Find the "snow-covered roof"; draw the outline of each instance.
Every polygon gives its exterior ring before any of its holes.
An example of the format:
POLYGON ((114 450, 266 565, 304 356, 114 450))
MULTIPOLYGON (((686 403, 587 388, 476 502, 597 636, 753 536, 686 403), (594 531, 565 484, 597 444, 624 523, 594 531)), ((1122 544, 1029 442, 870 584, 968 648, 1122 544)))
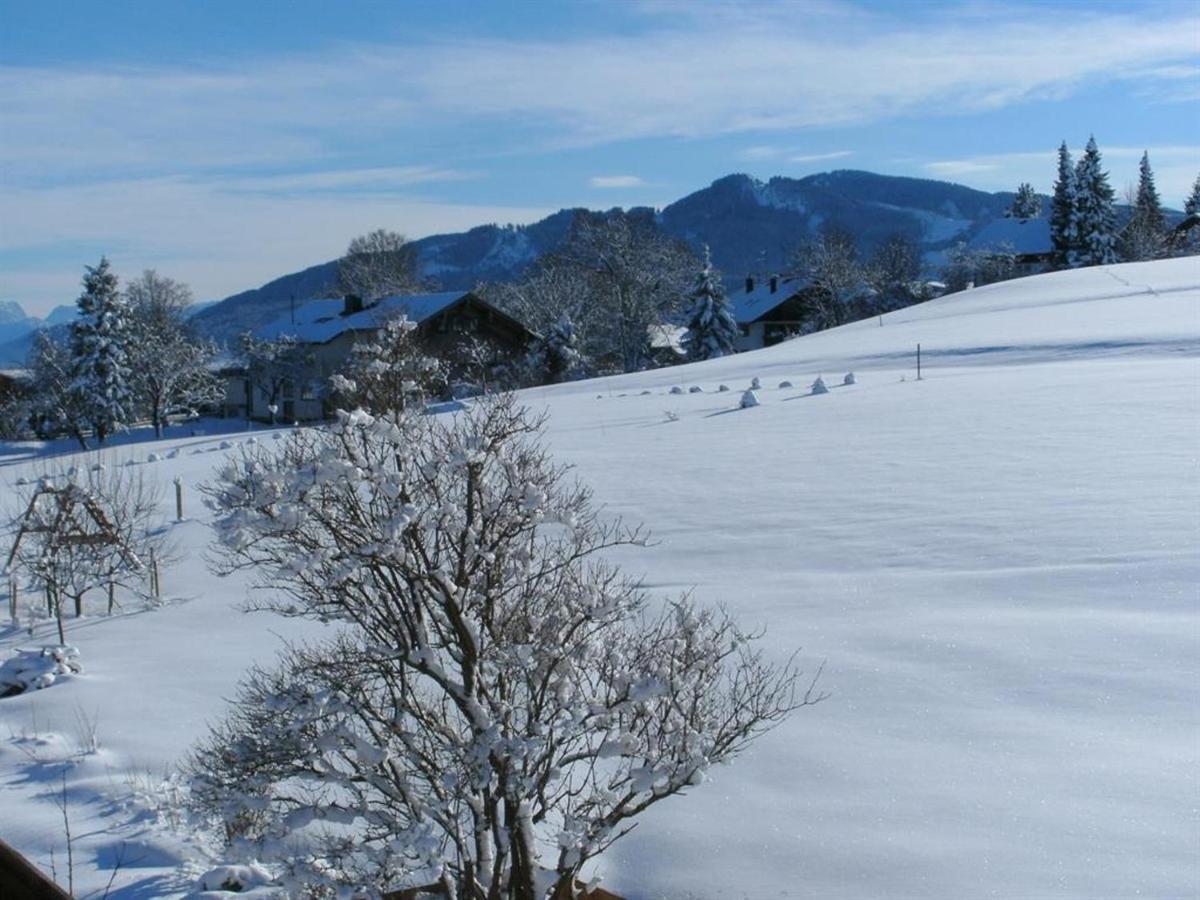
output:
POLYGON ((807 283, 798 279, 777 277, 775 290, 771 291, 771 278, 756 279, 752 291, 739 290, 729 293, 728 298, 735 320, 740 324, 747 324, 757 320, 799 292, 807 283))
POLYGON ((1021 255, 1050 253, 1053 249, 1049 220, 1045 218, 1022 219, 1016 218, 1001 218, 988 223, 969 243, 969 249, 979 251, 999 249, 1002 245, 1008 245, 1016 253, 1021 255))
POLYGON ((306 343, 325 343, 348 331, 370 330, 379 328, 387 321, 402 315, 419 324, 454 305, 470 292, 454 291, 440 293, 387 296, 355 313, 344 315, 345 301, 339 298, 311 301, 296 310, 294 317, 289 313, 257 329, 255 334, 259 339, 272 340, 286 335, 293 336, 306 343))

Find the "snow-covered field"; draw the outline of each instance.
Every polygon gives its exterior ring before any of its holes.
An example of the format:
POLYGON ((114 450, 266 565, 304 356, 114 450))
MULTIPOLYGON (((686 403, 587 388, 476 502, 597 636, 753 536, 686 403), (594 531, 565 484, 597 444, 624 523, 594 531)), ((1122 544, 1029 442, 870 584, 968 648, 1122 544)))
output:
MULTIPOLYGON (((797 647, 810 670, 824 661, 826 701, 797 715, 686 798, 661 804, 599 866, 610 888, 630 898, 915 897, 1193 897, 1200 894, 1200 697, 1200 258, 1059 273, 987 287, 732 359, 526 392, 528 405, 549 411, 547 440, 560 460, 572 463, 610 513, 648 524, 656 543, 622 553, 622 561, 663 596, 686 590, 768 628, 768 641, 781 659, 797 647), (754 376, 762 380, 758 407, 739 411, 737 401, 754 376), (814 397, 807 386, 820 373, 832 390, 814 397), (924 380, 914 380, 916 344, 922 344, 924 380)), ((208 862, 196 838, 172 829, 170 767, 218 713, 246 665, 316 626, 238 613, 244 585, 209 575, 202 554, 210 536, 195 488, 241 434, 126 445, 109 453, 113 464, 131 458, 164 484, 163 518, 174 518, 171 478, 183 478, 190 519, 171 527, 186 558, 163 573, 164 608, 67 623, 86 672, 41 691, 0 701, 0 836, 66 882, 63 787, 73 836, 75 893, 140 898, 179 894, 208 862)), ((47 463, 0 456, 6 497, 47 463)), ((51 628, 0 630, 0 649, 51 643, 51 628)))

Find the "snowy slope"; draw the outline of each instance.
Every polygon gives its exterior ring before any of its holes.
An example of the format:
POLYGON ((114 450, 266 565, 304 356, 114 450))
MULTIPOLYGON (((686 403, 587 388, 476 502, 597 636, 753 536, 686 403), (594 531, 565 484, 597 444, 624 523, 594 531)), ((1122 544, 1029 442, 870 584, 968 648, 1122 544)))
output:
MULTIPOLYGON (((657 542, 621 559, 663 596, 686 590, 768 627, 770 647, 781 657, 797 648, 810 669, 824 660, 827 701, 798 715, 686 799, 663 804, 600 863, 609 886, 630 898, 817 897, 1184 897, 1200 893, 1195 805, 1200 761, 1200 471, 1200 259, 1051 274, 980 289, 731 359, 526 392, 530 406, 549 411, 548 441, 612 512, 649 525, 657 542), (734 409, 753 376, 762 379, 759 408, 734 409), (832 387, 827 395, 809 396, 806 385, 820 373, 832 387), (916 344, 922 345, 925 378, 914 381, 916 344)), ((61 813, 54 803, 65 771, 74 834, 77 894, 103 889, 124 846, 113 897, 166 896, 183 885, 172 865, 202 852, 147 811, 162 805, 161 775, 217 713, 243 667, 303 630, 295 623, 233 613, 243 587, 209 576, 200 555, 208 537, 193 488, 220 458, 222 437, 199 437, 121 448, 167 485, 177 473, 186 481, 192 520, 173 527, 188 557, 163 578, 172 603, 156 611, 82 622, 72 631, 87 668, 85 675, 35 694, 0 701, 0 834, 43 866, 64 867, 61 813), (79 755, 78 711, 96 718, 101 751, 79 755), (179 456, 150 463, 147 455, 174 448, 179 456)), ((9 486, 39 465, 16 461, 0 471, 9 486)), ((11 630, 0 634, 2 647, 37 643, 11 630)))

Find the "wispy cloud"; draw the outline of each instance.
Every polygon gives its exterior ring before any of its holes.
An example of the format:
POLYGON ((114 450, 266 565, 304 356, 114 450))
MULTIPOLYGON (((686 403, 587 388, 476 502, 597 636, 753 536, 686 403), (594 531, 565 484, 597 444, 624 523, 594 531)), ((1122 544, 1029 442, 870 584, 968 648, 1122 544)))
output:
POLYGON ((1124 80, 1179 87, 1194 64, 1199 15, 1189 12, 1151 19, 1127 15, 1045 11, 1032 23, 1026 15, 1000 10, 987 26, 949 6, 940 16, 915 23, 864 10, 799 17, 794 9, 751 4, 744 16, 693 17, 621 37, 595 33, 551 40, 453 40, 345 47, 306 57, 268 60, 235 69, 138 68, 64 69, 0 68, 0 117, 7 127, 0 158, 16 174, 114 166, 161 167, 161 171, 297 159, 318 160, 345 152, 348 145, 412 137, 469 124, 480 131, 476 149, 508 143, 507 149, 555 144, 589 145, 643 137, 695 137, 871 122, 935 109, 941 114, 987 110, 1040 98, 1068 95, 1083 85, 1124 80), (725 65, 712 65, 714 46, 725 65))
MULTIPOLYGON (((938 178, 950 179, 968 177, 974 186, 997 190, 1013 190, 1020 181, 1027 181, 1043 192, 1049 192, 1057 172, 1057 147, 1039 151, 1027 151, 979 155, 955 159, 926 162, 922 167, 928 174, 938 178)), ((1175 202, 1188 193, 1200 167, 1200 145, 1169 145, 1142 147, 1120 146, 1106 146, 1100 143, 1103 166, 1109 173, 1111 183, 1119 196, 1130 184, 1136 184, 1138 164, 1144 151, 1149 154, 1158 190, 1170 202, 1175 202)), ((1074 148, 1076 155, 1082 148, 1078 146, 1074 148)))
POLYGON ((612 176, 594 176, 589 179, 589 185, 594 188, 605 189, 632 188, 645 186, 646 182, 638 176, 632 175, 614 175, 612 176))
POLYGON ((799 154, 790 156, 787 158, 790 163, 807 164, 830 161, 846 158, 853 155, 853 151, 846 150, 815 154, 799 154))

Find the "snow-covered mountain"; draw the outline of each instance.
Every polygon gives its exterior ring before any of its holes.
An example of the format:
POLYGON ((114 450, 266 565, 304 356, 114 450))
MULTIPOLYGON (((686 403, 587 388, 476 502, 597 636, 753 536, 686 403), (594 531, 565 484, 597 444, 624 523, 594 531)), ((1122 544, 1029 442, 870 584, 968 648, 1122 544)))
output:
MULTIPOLYGON (((927 251, 937 251, 971 235, 1002 214, 1012 201, 1012 193, 987 193, 947 182, 879 175, 857 171, 839 171, 795 179, 779 177, 763 182, 746 175, 729 175, 657 212, 663 230, 695 246, 710 245, 714 263, 732 284, 749 272, 778 271, 799 242, 825 225, 838 225, 856 236, 864 253, 894 233, 909 235, 927 251)), ((483 225, 461 234, 435 235, 416 241, 423 276, 441 289, 468 289, 483 281, 505 281, 519 276, 537 257, 560 247, 578 210, 564 210, 528 226, 483 225)), ((279 278, 261 287, 226 298, 195 318, 209 335, 224 340, 279 316, 290 304, 333 291, 336 264, 328 262, 279 278)))
MULTIPOLYGON (((993 285, 723 360, 526 391, 523 401, 548 415, 546 441, 553 456, 593 489, 606 514, 647 524, 654 540, 615 556, 660 601, 690 590, 701 604, 726 604, 745 624, 765 626, 769 659, 825 667, 822 684, 832 697, 798 714, 686 797, 667 800, 599 862, 608 887, 627 897, 1074 897, 1191 896, 1200 880, 1196 856, 1200 658, 1200 475, 1196 461, 1200 397, 1200 257, 1054 273, 993 285), (756 377, 759 406, 739 410, 738 398, 756 377), (807 387, 820 374, 831 390, 815 395, 807 387), (923 350, 923 379, 916 380, 916 345, 923 350)), ((4 838, 45 869, 66 858, 59 797, 68 797, 78 896, 106 890, 114 900, 180 896, 211 859, 205 843, 170 811, 183 786, 170 778, 174 764, 220 712, 250 662, 268 663, 284 639, 318 635, 323 626, 236 612, 246 582, 216 579, 201 556, 211 534, 196 489, 238 444, 285 433, 216 421, 174 429, 164 441, 126 444, 100 455, 164 486, 160 515, 180 548, 180 560, 163 569, 164 606, 149 611, 134 603, 108 619, 99 591, 87 618, 66 625, 82 654, 85 674, 0 703, 0 817, 4 838), (184 485, 185 520, 176 524, 171 482, 184 485)), ((92 465, 98 454, 76 455, 61 447, 6 445, 0 461, 6 491, 54 466, 92 465)), ((18 626, 0 630, 0 651, 54 641, 33 591, 25 593, 18 626)))

